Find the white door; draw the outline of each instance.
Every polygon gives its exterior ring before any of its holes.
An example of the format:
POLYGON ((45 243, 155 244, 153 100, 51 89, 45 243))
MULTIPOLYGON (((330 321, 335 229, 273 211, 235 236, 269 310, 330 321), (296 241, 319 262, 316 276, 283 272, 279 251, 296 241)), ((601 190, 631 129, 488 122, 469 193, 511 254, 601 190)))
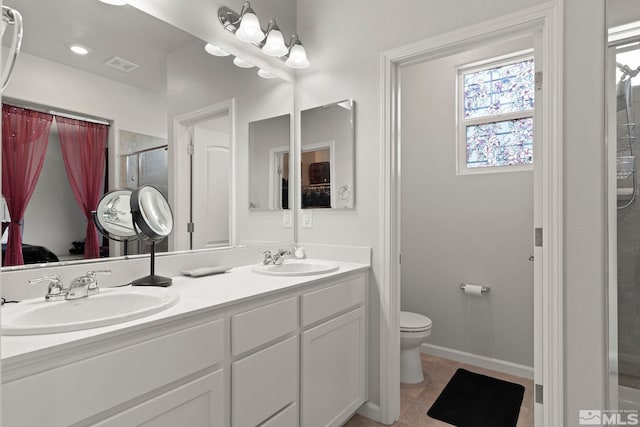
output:
POLYGON ((228 115, 196 124, 193 130, 192 183, 192 218, 193 228, 191 249, 201 249, 229 245, 230 213, 230 175, 231 171, 230 132, 228 128, 228 115))

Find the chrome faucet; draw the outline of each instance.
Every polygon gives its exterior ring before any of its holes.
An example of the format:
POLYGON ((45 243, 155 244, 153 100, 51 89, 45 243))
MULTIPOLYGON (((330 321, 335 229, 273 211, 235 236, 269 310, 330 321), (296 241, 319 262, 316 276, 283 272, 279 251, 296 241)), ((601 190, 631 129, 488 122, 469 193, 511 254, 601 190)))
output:
POLYGON ((33 284, 39 283, 45 281, 49 281, 48 285, 47 292, 45 296, 45 300, 49 301, 53 301, 65 299, 67 295, 67 289, 65 289, 62 281, 58 275, 52 275, 29 280, 28 283, 33 284))
POLYGON ((262 261, 263 265, 268 265, 273 263, 273 257, 271 251, 267 250, 261 253, 261 254, 263 257, 262 261))
POLYGON ((291 251, 282 249, 278 249, 278 250, 275 255, 273 255, 272 259, 272 263, 275 265, 281 265, 284 261, 287 256, 291 256, 291 251))
POLYGON ((90 271, 86 273, 86 275, 75 278, 71 283, 67 292, 65 299, 70 300, 82 298, 99 293, 99 289, 96 278, 96 274, 110 274, 112 270, 101 270, 97 271, 90 271))
POLYGON ((112 270, 100 270, 98 271, 89 271, 86 275, 78 277, 71 282, 69 288, 65 288, 61 278, 57 275, 47 276, 29 280, 29 284, 35 284, 45 281, 49 281, 45 300, 49 301, 68 300, 78 299, 99 293, 96 277, 97 274, 109 274, 112 270))

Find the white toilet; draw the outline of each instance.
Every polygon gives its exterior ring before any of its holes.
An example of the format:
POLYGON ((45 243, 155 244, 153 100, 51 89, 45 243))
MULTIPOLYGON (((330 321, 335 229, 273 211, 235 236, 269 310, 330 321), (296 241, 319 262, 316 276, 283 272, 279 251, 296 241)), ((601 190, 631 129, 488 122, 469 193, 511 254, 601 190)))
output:
POLYGON ((431 334, 432 322, 430 318, 416 313, 400 311, 400 338, 401 348, 400 361, 401 365, 400 372, 400 378, 402 383, 408 383, 413 384, 422 382, 424 378, 420 356, 420 346, 431 334))

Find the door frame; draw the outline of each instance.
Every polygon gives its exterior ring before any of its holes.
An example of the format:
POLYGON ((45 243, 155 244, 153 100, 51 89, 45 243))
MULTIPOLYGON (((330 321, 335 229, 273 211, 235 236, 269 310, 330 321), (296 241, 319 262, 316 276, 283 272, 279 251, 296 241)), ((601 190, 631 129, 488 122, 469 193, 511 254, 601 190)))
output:
POLYGON ((190 213, 186 207, 190 206, 191 188, 190 173, 177 173, 176 171, 190 171, 190 157, 189 153, 192 133, 191 128, 199 122, 224 116, 228 116, 229 142, 231 164, 230 169, 230 180, 229 243, 232 247, 236 242, 236 225, 235 221, 236 201, 236 187, 235 168, 236 162, 235 99, 230 99, 191 112, 175 116, 172 121, 173 125, 173 159, 169 161, 170 168, 169 173, 170 181, 173 185, 169 195, 170 203, 173 207, 174 223, 174 231, 169 237, 169 251, 190 250, 190 244, 189 233, 186 225, 189 221, 190 213))
POLYGON ((494 40, 526 35, 539 36, 544 80, 540 113, 541 124, 536 155, 536 167, 541 169, 536 185, 534 205, 540 210, 543 246, 535 253, 536 275, 534 286, 534 320, 535 350, 534 373, 535 383, 544 386, 544 405, 535 403, 535 426, 564 425, 563 314, 563 146, 563 98, 562 83, 563 61, 563 0, 557 0, 387 51, 381 53, 381 85, 380 90, 381 116, 381 175, 380 186, 382 190, 380 235, 380 355, 380 400, 379 417, 381 422, 390 424, 400 418, 400 342, 399 323, 400 301, 400 138, 399 103, 400 92, 399 67, 455 54, 494 40))

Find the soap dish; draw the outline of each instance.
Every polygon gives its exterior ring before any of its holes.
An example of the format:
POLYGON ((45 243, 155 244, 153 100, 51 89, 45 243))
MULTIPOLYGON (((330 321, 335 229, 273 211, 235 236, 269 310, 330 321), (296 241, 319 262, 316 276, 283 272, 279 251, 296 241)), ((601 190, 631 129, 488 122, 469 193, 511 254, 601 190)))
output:
POLYGON ((199 277, 224 273, 231 268, 227 266, 215 266, 213 267, 202 267, 186 270, 181 271, 182 275, 193 277, 199 277))

